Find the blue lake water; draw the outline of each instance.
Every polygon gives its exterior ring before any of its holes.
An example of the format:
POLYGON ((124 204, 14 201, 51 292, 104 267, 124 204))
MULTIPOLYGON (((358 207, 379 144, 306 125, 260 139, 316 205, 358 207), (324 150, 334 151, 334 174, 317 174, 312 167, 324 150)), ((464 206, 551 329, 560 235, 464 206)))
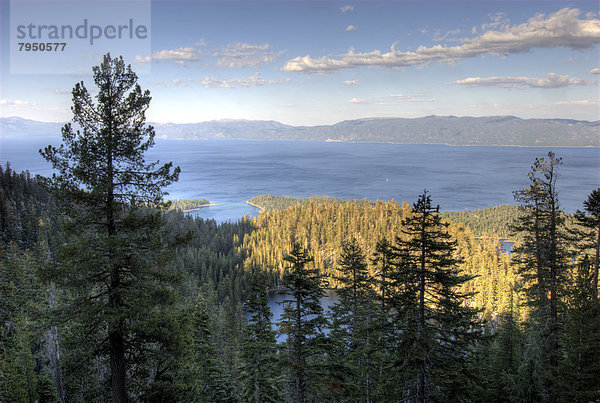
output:
MULTIPOLYGON (((218 205, 197 210, 194 214, 221 222, 240 218, 243 214, 256 215, 259 210, 244 203, 251 197, 267 193, 286 196, 305 197, 324 194, 345 199, 414 201, 425 188, 431 193, 434 203, 440 204, 442 210, 453 211, 491 207, 497 205, 514 203, 512 191, 528 186, 527 174, 535 158, 544 156, 551 150, 563 159, 558 186, 562 208, 569 213, 582 208, 582 202, 592 190, 600 186, 600 148, 498 147, 480 147, 433 145, 402 145, 392 144, 284 141, 251 141, 217 140, 193 141, 158 140, 156 145, 148 154, 148 159, 172 161, 182 169, 179 182, 168 187, 169 198, 205 198, 218 205)), ((10 161, 15 171, 24 170, 45 175, 51 172, 49 166, 36 152, 42 145, 59 143, 57 139, 24 138, 2 138, 0 142, 0 162, 10 161)))
MULTIPOLYGON (((291 299, 291 296, 276 291, 269 293, 269 298, 268 305, 273 315, 272 324, 272 329, 276 331, 279 327, 278 324, 282 321, 283 309, 282 302, 291 299)), ((326 290, 324 296, 319 300, 322 306, 325 314, 329 315, 329 310, 339 299, 333 290, 326 290)), ((285 335, 277 334, 277 342, 281 343, 285 341, 285 335)), ((325 328, 325 333, 329 333, 329 330, 325 328)))

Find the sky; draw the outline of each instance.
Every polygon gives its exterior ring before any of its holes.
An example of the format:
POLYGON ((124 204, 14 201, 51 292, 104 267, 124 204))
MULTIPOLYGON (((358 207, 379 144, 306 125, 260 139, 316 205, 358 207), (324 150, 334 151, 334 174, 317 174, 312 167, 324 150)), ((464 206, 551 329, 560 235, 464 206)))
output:
MULTIPOLYGON (((94 88, 91 71, 105 52, 121 52, 139 76, 140 86, 151 91, 152 101, 146 119, 160 123, 187 123, 224 119, 273 120, 292 125, 319 125, 366 117, 477 116, 512 115, 524 118, 560 118, 595 121, 600 119, 599 68, 600 22, 598 1, 441 1, 387 1, 383 2, 313 1, 241 1, 136 1, 106 6, 106 20, 133 16, 148 25, 148 34, 143 41, 122 41, 100 40, 92 45, 85 42, 70 46, 68 59, 54 52, 44 54, 15 53, 15 20, 43 8, 35 1, 0 0, 0 117, 17 116, 41 121, 62 122, 71 120, 71 91, 76 82, 83 81, 88 88, 94 88), (78 68, 57 68, 70 63, 78 68), (38 58, 30 62, 25 56, 38 58)), ((71 17, 62 3, 46 1, 46 20, 71 17)), ((82 5, 90 20, 103 13, 94 10, 91 2, 69 2, 82 5)))

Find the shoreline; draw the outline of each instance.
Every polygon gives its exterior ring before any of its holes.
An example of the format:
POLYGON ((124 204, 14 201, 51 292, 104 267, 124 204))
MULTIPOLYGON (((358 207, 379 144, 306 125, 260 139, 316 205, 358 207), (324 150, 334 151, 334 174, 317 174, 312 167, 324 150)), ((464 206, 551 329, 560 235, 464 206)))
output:
POLYGON ((213 206, 218 205, 213 203, 207 203, 209 204, 205 204, 192 208, 193 209, 180 210, 184 213, 195 211, 200 209, 204 207, 213 206))
POLYGON ((388 141, 372 141, 350 140, 326 139, 276 139, 254 138, 238 138, 234 137, 228 138, 219 138, 215 137, 197 138, 163 137, 159 137, 160 140, 175 141, 249 141, 272 142, 305 142, 328 143, 341 143, 364 144, 408 145, 426 145, 456 147, 506 147, 529 148, 546 148, 550 147, 555 148, 600 148, 600 145, 595 145, 591 144, 585 145, 530 145, 508 144, 461 144, 445 143, 441 142, 437 143, 419 143, 413 142, 409 143, 388 141))
POLYGON ((248 204, 259 209, 259 212, 263 212, 264 210, 264 208, 251 202, 248 200, 247 199, 246 204, 248 204))

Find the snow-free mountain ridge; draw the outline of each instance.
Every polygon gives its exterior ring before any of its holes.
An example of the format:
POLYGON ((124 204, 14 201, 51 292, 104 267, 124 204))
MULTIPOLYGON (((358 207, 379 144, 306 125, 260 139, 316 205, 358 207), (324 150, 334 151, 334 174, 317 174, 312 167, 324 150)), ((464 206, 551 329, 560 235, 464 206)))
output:
MULTIPOLYGON (((184 124, 166 123, 149 123, 154 126, 158 138, 195 140, 214 139, 336 141, 357 142, 376 142, 406 144, 492 145, 531 146, 600 146, 600 121, 593 122, 567 119, 523 119, 511 116, 469 117, 441 116, 428 116, 419 118, 365 118, 344 121, 331 125, 307 126, 293 126, 274 121, 260 121, 227 119, 184 124)), ((62 124, 41 122, 16 117, 0 118, 0 135, 8 137, 21 136, 59 136, 62 124)))

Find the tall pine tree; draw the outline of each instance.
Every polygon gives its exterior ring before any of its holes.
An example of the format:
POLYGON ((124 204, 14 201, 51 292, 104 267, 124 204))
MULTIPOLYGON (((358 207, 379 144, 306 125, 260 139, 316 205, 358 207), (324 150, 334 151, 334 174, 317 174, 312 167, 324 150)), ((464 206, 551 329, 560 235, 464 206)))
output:
POLYGON ((249 316, 242 348, 242 357, 244 361, 242 368, 243 387, 242 396, 244 401, 257 403, 281 401, 282 395, 280 386, 281 382, 278 372, 278 362, 275 332, 272 328, 272 314, 268 304, 268 296, 265 273, 253 271, 246 310, 249 316))
POLYGON ((403 220, 401 230, 405 238, 396 237, 397 264, 393 274, 396 290, 393 301, 400 329, 398 359, 402 372, 407 399, 422 402, 432 399, 439 400, 459 400, 465 397, 467 385, 467 358, 471 342, 479 335, 474 325, 475 310, 466 305, 472 294, 459 291, 460 286, 474 277, 461 274, 458 268, 459 261, 456 256, 456 243, 447 231, 447 224, 443 223, 439 215, 439 206, 432 207, 430 196, 425 191, 413 206, 411 214, 403 220))
POLYGON ((537 157, 529 174, 530 184, 528 188, 515 192, 515 199, 521 203, 522 213, 513 229, 523 235, 523 242, 514 249, 514 260, 519 266, 519 271, 524 281, 529 303, 532 307, 531 318, 539 338, 543 372, 541 376, 545 381, 545 387, 548 392, 550 401, 556 401, 557 388, 556 384, 559 355, 560 316, 564 306, 565 291, 568 256, 564 223, 564 215, 560 209, 557 186, 558 170, 563 161, 550 151, 547 159, 537 157))
POLYGON ((53 194, 67 214, 66 228, 70 238, 61 251, 59 268, 49 273, 50 280, 69 289, 71 298, 65 319, 78 321, 88 335, 103 334, 102 340, 89 339, 89 343, 96 352, 108 348, 113 403, 128 401, 127 381, 131 355, 144 350, 144 343, 153 341, 145 323, 160 311, 160 307, 171 302, 173 275, 166 267, 168 243, 160 210, 149 210, 161 206, 164 187, 178 179, 179 168, 173 168, 171 163, 146 162, 144 153, 154 145, 154 128, 145 124, 145 114, 151 99, 149 91, 143 91, 137 83, 137 76, 123 60, 106 55, 100 65, 93 68, 93 80, 99 91, 94 98, 81 81, 73 89, 73 125, 69 123, 62 128, 63 144, 57 148, 49 146, 40 152, 57 172, 48 183, 53 194))
POLYGON ((331 309, 331 316, 332 330, 330 336, 334 342, 337 350, 337 357, 342 361, 340 367, 346 367, 348 375, 345 381, 345 397, 351 400, 371 402, 373 398, 373 388, 375 368, 374 355, 377 349, 376 345, 375 322, 372 318, 372 314, 376 311, 375 304, 375 292, 372 287, 372 280, 369 274, 364 253, 355 237, 343 243, 339 264, 338 273, 335 277, 338 285, 337 289, 338 301, 331 309))
POLYGON ((284 364, 289 373, 291 398, 296 402, 303 403, 309 400, 316 400, 319 393, 321 364, 320 359, 324 353, 326 320, 320 300, 324 294, 323 288, 325 279, 314 266, 309 265, 312 260, 307 250, 303 249, 298 242, 294 242, 290 253, 284 259, 289 265, 283 279, 283 285, 289 298, 282 302, 283 308, 282 319, 280 323, 280 333, 288 337, 283 347, 284 364))
POLYGON ((593 250, 593 270, 592 274, 593 284, 592 288, 593 294, 597 299, 598 295, 598 282, 600 266, 600 188, 592 191, 584 203, 584 211, 577 210, 575 217, 577 222, 583 229, 578 234, 583 244, 582 246, 584 250, 589 248, 593 250))
POLYGON ((598 401, 600 397, 600 346, 600 302, 597 298, 596 293, 595 275, 591 261, 587 255, 578 263, 574 286, 570 290, 565 317, 565 331, 561 338, 562 354, 559 369, 560 378, 559 398, 564 401, 583 402, 598 401))

